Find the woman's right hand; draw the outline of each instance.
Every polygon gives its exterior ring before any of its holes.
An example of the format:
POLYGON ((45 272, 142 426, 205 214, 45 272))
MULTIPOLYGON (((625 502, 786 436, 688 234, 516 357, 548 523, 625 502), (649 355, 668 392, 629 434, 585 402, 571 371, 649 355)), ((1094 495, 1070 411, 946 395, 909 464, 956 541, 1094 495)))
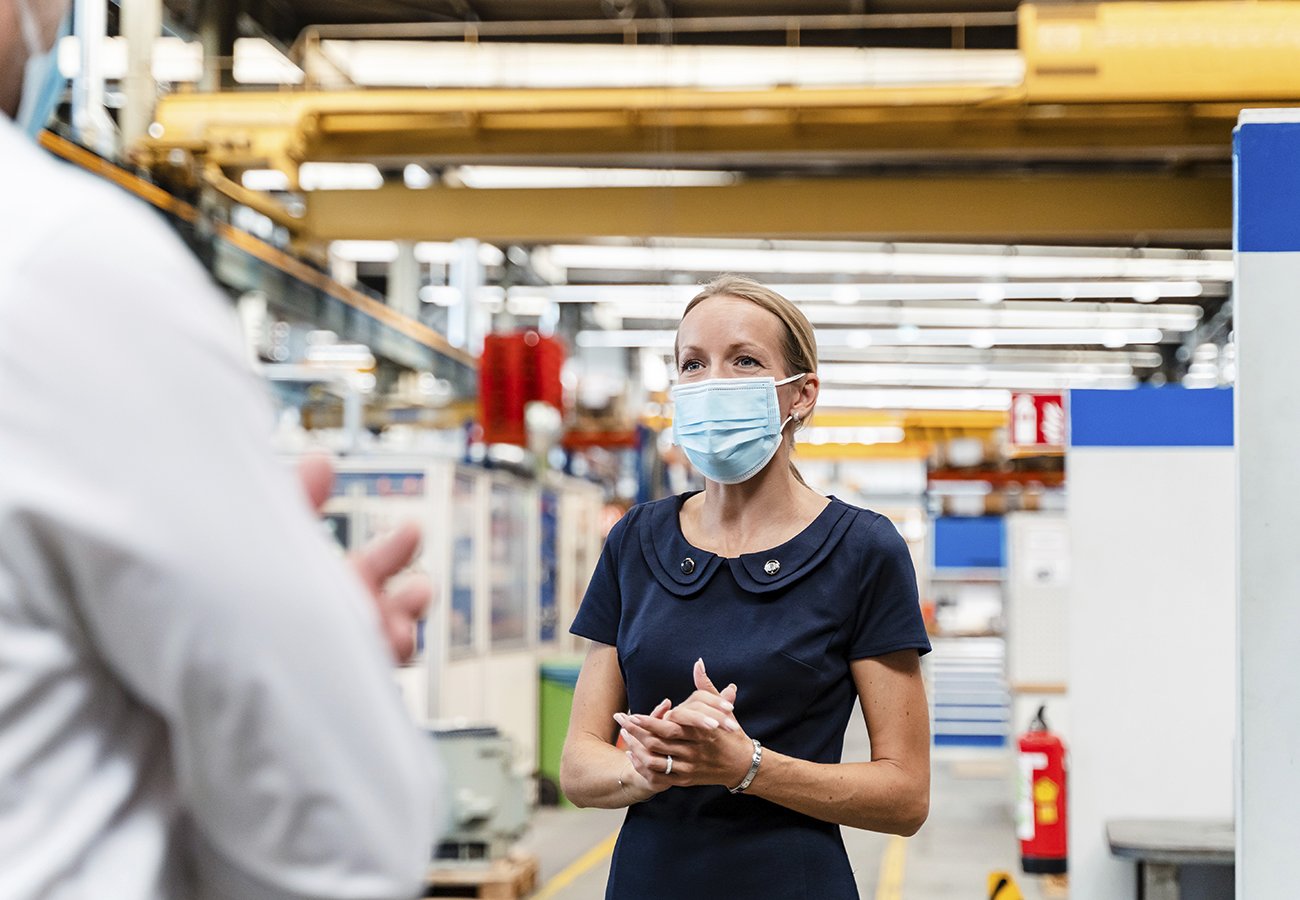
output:
POLYGON ((734 717, 735 684, 720 691, 710 681, 701 659, 695 663, 694 677, 697 689, 685 702, 675 708, 666 708, 662 703, 651 716, 615 715, 630 749, 628 754, 637 774, 657 792, 673 786, 728 783, 734 768, 741 771, 738 782, 747 768, 753 746, 734 717))
MULTIPOLYGON (((642 770, 637 768, 634 749, 629 749, 625 753, 628 759, 628 765, 619 777, 619 782, 625 794, 633 804, 647 800, 673 785, 643 774, 642 770)), ((624 722, 630 718, 621 712, 613 717, 620 726, 620 733, 629 748, 635 746, 640 750, 639 744, 629 735, 624 727, 624 722)), ((669 699, 665 699, 656 706, 646 718, 658 720, 662 720, 673 706, 669 699)))

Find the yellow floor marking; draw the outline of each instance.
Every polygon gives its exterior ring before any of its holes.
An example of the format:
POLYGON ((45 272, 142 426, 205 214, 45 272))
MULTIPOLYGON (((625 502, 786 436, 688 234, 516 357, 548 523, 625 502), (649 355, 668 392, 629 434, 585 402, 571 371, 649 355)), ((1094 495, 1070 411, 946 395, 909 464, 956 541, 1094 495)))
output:
POLYGON ((599 844, 587 851, 584 855, 546 882, 538 893, 534 896, 532 900, 550 900, 588 871, 598 865, 611 856, 618 837, 617 831, 610 835, 599 844))
POLYGON ((874 900, 901 900, 906 854, 906 840, 900 836, 892 835, 882 856, 879 878, 874 900))

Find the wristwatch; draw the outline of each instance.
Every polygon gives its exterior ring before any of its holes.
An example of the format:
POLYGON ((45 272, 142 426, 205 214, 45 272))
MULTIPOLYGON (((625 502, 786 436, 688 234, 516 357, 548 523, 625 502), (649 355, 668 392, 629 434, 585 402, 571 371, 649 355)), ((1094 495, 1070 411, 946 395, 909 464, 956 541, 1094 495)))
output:
POLYGON ((762 757, 762 744, 756 739, 751 739, 753 744, 753 754, 751 766, 744 778, 738 786, 729 789, 729 793, 736 794, 743 793, 751 784, 758 772, 762 757))

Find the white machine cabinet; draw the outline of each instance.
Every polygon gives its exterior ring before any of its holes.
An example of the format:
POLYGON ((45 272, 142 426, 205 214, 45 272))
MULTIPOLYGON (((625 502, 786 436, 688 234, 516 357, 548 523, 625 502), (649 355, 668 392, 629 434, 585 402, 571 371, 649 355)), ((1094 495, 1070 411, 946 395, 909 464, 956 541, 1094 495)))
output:
POLYGON ((324 512, 341 543, 352 549, 408 518, 421 522, 425 544, 418 564, 434 580, 434 605, 421 627, 416 658, 397 670, 397 679, 412 715, 422 723, 443 722, 497 726, 517 747, 519 767, 530 772, 535 768, 537 735, 538 498, 537 485, 513 475, 460 465, 448 460, 373 457, 339 461, 335 491, 324 512))

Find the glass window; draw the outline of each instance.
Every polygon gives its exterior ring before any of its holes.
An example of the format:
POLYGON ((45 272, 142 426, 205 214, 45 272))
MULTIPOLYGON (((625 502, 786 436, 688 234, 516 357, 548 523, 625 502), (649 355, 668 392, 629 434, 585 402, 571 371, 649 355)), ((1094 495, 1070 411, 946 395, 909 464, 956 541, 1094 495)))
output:
POLYGON ((493 649, 525 645, 528 641, 527 625, 530 602, 530 583, 528 493, 517 485, 494 481, 491 486, 490 513, 490 551, 491 617, 490 638, 493 649))
POLYGON ((474 602, 476 567, 476 477, 458 472, 453 483, 451 534, 451 589, 449 627, 449 639, 452 652, 463 654, 474 650, 474 602))

